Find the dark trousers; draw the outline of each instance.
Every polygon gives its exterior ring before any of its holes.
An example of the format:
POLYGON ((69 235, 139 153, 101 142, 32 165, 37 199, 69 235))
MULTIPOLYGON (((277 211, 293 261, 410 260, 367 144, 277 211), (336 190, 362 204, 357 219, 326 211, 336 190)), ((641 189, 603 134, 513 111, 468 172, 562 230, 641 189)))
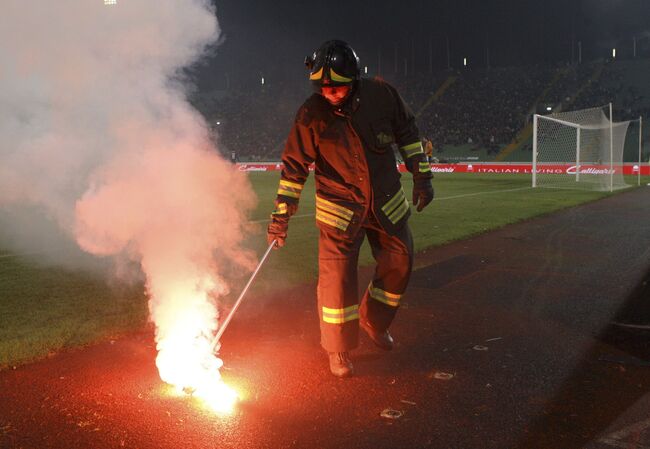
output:
POLYGON ((355 236, 345 236, 335 229, 324 226, 320 226, 319 253, 319 276, 317 292, 321 334, 321 344, 327 352, 341 352, 353 349, 358 345, 359 320, 364 320, 380 331, 388 329, 396 314, 400 301, 409 281, 413 262, 413 245, 411 233, 407 223, 396 235, 391 236, 384 231, 371 214, 355 236), (359 305, 357 269, 359 250, 366 235, 377 264, 372 282, 365 291, 359 305))

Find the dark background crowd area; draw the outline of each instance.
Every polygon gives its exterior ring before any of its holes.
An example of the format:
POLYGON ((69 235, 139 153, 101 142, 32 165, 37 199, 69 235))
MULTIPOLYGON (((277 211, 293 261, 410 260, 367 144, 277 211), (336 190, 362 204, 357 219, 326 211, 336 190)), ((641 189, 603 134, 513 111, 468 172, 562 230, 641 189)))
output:
POLYGON ((501 146, 511 141, 519 130, 524 126, 531 106, 550 77, 549 71, 535 68, 514 68, 485 69, 452 74, 456 79, 437 101, 419 114, 418 118, 421 132, 430 139, 438 151, 449 145, 455 146, 466 144, 487 148, 490 153, 496 153, 501 146))
MULTIPOLYGON (((387 81, 396 86, 401 95, 414 112, 422 135, 432 141, 435 155, 459 146, 469 146, 472 150, 485 149, 488 157, 493 158, 529 124, 533 113, 550 114, 549 107, 553 112, 587 108, 614 103, 614 120, 633 120, 650 113, 650 96, 643 88, 650 60, 634 61, 605 61, 553 67, 539 66, 469 69, 405 75, 392 73, 384 76, 387 81)), ((261 82, 246 89, 226 89, 204 93, 195 93, 192 100, 206 118, 218 147, 227 157, 250 162, 279 160, 286 137, 298 108, 311 93, 307 79, 287 81, 277 80, 261 82)))

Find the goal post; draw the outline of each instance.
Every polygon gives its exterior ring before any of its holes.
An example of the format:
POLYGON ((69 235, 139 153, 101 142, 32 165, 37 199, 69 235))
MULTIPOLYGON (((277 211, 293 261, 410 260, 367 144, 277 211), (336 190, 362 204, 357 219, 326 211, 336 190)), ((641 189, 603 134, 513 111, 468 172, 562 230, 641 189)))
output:
MULTIPOLYGON (((640 186, 641 184, 641 175, 643 164, 642 160, 643 156, 642 150, 643 144, 643 117, 639 115, 639 118, 633 121, 638 123, 638 165, 634 166, 637 173, 637 185, 640 186)), ((648 161, 648 162, 650 166, 650 161, 648 161)))
POLYGON ((536 113, 533 118, 533 142, 532 157, 533 161, 532 166, 532 186, 533 188, 537 187, 537 173, 536 169, 537 163, 537 140, 538 118, 539 117, 536 113))
POLYGON ((628 187, 623 176, 623 153, 629 121, 619 122, 612 122, 612 104, 607 106, 545 115, 535 114, 533 118, 533 148, 532 187, 563 188, 608 191, 628 187))

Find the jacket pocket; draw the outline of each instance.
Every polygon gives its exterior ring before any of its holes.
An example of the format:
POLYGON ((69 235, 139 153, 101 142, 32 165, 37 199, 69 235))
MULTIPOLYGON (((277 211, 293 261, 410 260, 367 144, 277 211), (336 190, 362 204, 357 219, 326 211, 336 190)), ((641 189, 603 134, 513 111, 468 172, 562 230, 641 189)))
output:
POLYGON ((372 144, 371 147, 375 152, 384 153, 388 150, 395 144, 395 138, 390 118, 383 118, 373 121, 370 125, 373 136, 371 140, 372 144))

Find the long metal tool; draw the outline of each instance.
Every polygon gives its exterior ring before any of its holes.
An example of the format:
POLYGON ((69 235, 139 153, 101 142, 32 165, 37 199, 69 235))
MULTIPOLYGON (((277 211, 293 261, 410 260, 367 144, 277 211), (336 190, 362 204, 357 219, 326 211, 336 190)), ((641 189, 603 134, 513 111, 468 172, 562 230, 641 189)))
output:
POLYGON ((211 344, 212 351, 214 351, 220 339, 247 292, 250 286, 276 243, 274 239, 269 245, 261 259, 238 298, 234 305, 218 330, 211 344))

